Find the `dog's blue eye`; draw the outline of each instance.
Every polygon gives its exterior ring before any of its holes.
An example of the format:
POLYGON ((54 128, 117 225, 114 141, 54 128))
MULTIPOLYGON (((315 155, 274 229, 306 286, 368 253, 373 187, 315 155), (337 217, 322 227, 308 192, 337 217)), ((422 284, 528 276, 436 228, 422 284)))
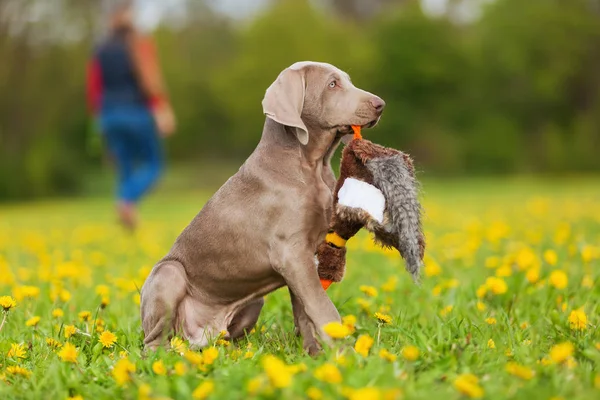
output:
POLYGON ((336 85, 337 84, 336 81, 332 81, 329 85, 330 88, 334 88, 336 85))

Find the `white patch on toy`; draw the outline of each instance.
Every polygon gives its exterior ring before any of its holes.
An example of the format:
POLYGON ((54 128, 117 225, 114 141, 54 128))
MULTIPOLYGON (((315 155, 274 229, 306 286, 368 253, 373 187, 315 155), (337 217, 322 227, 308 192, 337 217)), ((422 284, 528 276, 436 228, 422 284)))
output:
POLYGON ((353 178, 347 178, 344 182, 338 193, 338 204, 339 204, 349 207, 362 209, 371 215, 371 217, 381 224, 384 218, 385 200, 383 193, 374 186, 363 181, 353 178))

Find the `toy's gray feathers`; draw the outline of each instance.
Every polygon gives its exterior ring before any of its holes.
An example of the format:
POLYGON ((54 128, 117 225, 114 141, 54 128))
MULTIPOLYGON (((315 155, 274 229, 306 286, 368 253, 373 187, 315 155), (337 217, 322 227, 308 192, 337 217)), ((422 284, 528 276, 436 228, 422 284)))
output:
POLYGON ((396 248, 405 260, 407 271, 411 273, 414 280, 418 281, 420 271, 422 263, 422 255, 424 243, 421 228, 421 208, 418 199, 418 183, 415 178, 413 170, 402 153, 393 156, 369 159, 365 165, 373 177, 373 184, 382 191, 386 200, 385 210, 387 217, 383 226, 375 227, 374 232, 376 240, 384 246, 396 248))

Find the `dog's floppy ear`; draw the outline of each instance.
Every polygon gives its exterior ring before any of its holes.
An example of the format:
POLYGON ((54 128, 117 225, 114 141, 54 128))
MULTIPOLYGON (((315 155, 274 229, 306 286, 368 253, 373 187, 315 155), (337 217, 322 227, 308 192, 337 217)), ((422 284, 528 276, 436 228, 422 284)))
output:
POLYGON ((306 145, 309 139, 307 129, 301 118, 305 93, 305 84, 304 71, 301 69, 294 69, 288 68, 282 71, 273 84, 266 91, 265 96, 262 102, 263 111, 266 116, 283 125, 295 128, 296 136, 301 144, 306 145))

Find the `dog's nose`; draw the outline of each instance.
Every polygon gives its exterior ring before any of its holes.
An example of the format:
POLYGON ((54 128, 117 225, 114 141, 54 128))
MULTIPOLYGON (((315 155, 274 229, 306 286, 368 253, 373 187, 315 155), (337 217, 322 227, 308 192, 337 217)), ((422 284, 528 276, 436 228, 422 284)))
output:
POLYGON ((385 101, 382 99, 376 96, 374 96, 370 101, 371 104, 380 115, 382 113, 385 106, 385 101))

